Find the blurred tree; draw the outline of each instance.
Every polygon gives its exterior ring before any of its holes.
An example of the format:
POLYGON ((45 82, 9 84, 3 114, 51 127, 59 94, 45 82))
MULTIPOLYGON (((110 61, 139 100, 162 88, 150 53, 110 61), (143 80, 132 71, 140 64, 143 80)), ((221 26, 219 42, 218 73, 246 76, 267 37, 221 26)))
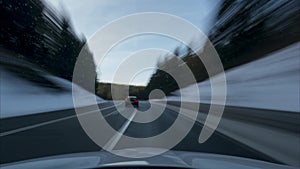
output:
MULTIPOLYGON (((217 14, 216 21, 209 34, 209 38, 218 52, 224 68, 225 70, 251 61, 262 57, 271 52, 282 48, 300 40, 300 0, 253 0, 249 1, 233 0, 223 0, 217 14)), ((151 77, 146 89, 146 93, 148 94, 154 89, 162 89, 167 95, 178 88, 178 87, 174 80, 165 72, 160 69, 167 68, 168 71, 173 72, 180 73, 180 65, 178 60, 180 59, 187 64, 193 73, 195 78, 199 82, 208 78, 207 72, 201 60, 196 56, 195 52, 201 57, 209 57, 208 54, 209 47, 208 42, 198 51, 193 52, 190 48, 187 47, 183 49, 179 47, 176 48, 173 53, 176 57, 172 56, 168 56, 167 59, 157 64, 157 70, 151 77)), ((183 84, 188 85, 189 83, 183 84)), ((184 79, 184 77, 179 78, 184 79)))
MULTIPOLYGON (((30 0, 26 1, 16 0, 1 0, 0 3, 1 18, 0 37, 0 47, 11 50, 24 56, 24 59, 40 66, 50 72, 65 79, 72 80, 72 75, 76 60, 81 50, 85 44, 86 40, 77 36, 71 26, 71 22, 65 10, 60 14, 49 6, 46 6, 43 1, 37 0, 30 0)), ((95 71, 95 66, 92 54, 87 48, 84 49, 85 62, 94 73, 95 71)))
POLYGON ((129 85, 118 84, 104 83, 98 82, 97 85, 96 94, 102 98, 110 100, 112 99, 112 94, 111 90, 113 85, 114 93, 114 99, 118 99, 122 100, 126 98, 127 97, 126 92, 127 91, 123 89, 128 89, 129 87, 129 95, 133 95, 138 97, 140 99, 147 99, 148 96, 145 93, 145 86, 141 86, 129 85))
POLYGON ((217 15, 217 21, 210 33, 209 37, 217 50, 226 69, 254 60, 259 58, 273 51, 281 48, 299 40, 300 36, 299 32, 300 20, 299 15, 300 1, 296 0, 254 0, 250 1, 228 0, 224 0, 217 15))

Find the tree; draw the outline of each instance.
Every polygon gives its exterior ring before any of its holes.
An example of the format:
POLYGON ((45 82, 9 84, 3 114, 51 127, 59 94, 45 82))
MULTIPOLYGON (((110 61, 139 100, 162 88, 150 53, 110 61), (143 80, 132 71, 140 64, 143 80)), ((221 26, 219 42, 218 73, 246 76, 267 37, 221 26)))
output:
MULTIPOLYGON (((18 1, 6 0, 0 1, 1 17, 1 21, 4 26, 0 26, 0 38, 1 42, 0 47, 11 50, 24 56, 24 59, 38 65, 52 74, 59 76, 68 80, 72 80, 74 65, 75 67, 76 60, 82 48, 86 44, 86 40, 77 36, 71 26, 71 22, 66 11, 60 14, 55 10, 43 3, 45 2, 38 0, 18 1)), ((91 52, 86 48, 83 53, 85 54, 85 62, 89 65, 93 72, 95 72, 95 65, 91 52)))

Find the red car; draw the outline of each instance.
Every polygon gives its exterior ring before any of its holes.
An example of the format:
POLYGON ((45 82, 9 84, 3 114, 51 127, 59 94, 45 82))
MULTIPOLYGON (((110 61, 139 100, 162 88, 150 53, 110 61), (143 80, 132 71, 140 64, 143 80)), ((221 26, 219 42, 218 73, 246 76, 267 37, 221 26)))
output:
POLYGON ((125 100, 125 105, 126 107, 130 105, 130 104, 134 106, 139 107, 139 101, 136 96, 128 96, 125 100))

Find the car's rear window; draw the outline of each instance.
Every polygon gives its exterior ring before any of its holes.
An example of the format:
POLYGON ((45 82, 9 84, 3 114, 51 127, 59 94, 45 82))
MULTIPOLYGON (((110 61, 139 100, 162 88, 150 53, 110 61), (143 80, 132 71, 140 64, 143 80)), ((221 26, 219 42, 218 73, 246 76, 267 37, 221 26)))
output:
POLYGON ((137 97, 135 96, 128 96, 128 99, 133 100, 137 99, 137 97))

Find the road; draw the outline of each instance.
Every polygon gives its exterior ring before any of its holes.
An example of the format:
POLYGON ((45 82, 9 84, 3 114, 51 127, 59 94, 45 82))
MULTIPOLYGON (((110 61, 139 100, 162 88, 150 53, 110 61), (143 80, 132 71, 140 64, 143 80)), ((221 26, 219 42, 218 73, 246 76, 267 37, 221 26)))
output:
MULTIPOLYGON (((1 157, 0 164, 40 157, 47 156, 70 153, 94 151, 101 151, 102 149, 91 140, 83 130, 77 118, 73 109, 65 110, 27 116, 12 118, 1 119, 0 151, 1 157)), ((203 126, 200 122, 196 122, 183 140, 172 149, 179 150, 213 153, 238 156, 262 160, 278 163, 279 162, 261 153, 216 131, 203 145, 198 143, 199 134, 203 126)), ((158 118, 148 123, 139 123, 134 121, 135 116, 130 122, 118 112, 111 102, 99 105, 99 106, 104 117, 111 126, 125 135, 133 137, 142 138, 154 136, 164 131, 170 127, 178 116, 177 111, 166 108, 158 118)), ((146 111, 151 105, 147 102, 141 102, 138 111, 146 111)), ((121 137, 114 142, 113 148, 127 148, 117 144, 121 137)), ((130 111, 134 109, 125 108, 124 105, 120 105, 121 109, 125 109, 125 111, 130 111)), ((185 119, 184 123, 190 123, 189 119, 185 119)))

